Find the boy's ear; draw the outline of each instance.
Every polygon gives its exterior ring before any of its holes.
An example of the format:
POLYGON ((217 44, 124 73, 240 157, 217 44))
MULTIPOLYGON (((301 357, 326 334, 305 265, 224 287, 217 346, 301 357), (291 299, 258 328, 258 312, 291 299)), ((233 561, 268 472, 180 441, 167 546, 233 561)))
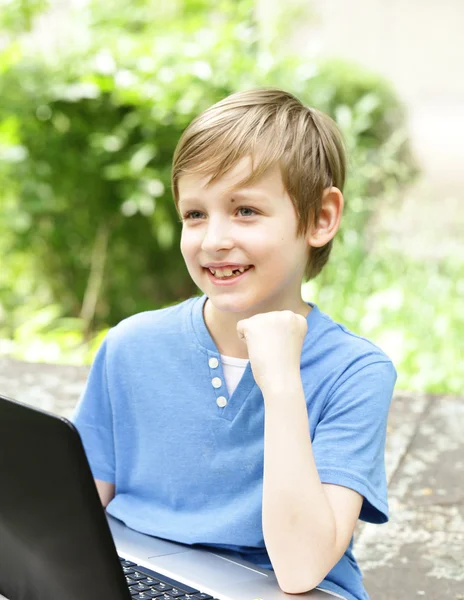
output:
POLYGON ((316 247, 321 247, 327 244, 335 235, 339 228, 344 206, 344 198, 342 192, 336 187, 325 188, 322 196, 320 213, 318 222, 311 225, 306 234, 306 239, 309 246, 316 247))

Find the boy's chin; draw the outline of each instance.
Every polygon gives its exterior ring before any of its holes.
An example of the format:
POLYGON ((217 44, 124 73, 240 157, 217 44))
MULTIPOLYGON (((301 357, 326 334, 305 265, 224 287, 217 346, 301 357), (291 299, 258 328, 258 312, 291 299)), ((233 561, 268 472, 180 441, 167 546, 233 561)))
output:
POLYGON ((239 316, 242 315, 248 315, 259 311, 257 304, 250 299, 243 299, 221 296, 214 294, 209 295, 205 292, 208 296, 208 300, 210 303, 210 307, 226 316, 226 314, 239 316))

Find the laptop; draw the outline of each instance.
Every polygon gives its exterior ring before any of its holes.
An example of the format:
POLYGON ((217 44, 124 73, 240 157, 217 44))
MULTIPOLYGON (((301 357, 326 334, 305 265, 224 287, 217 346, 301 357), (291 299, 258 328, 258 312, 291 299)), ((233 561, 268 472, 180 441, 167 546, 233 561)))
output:
MULTIPOLYGON (((80 437, 75 427, 66 419, 0 396, 0 597, 10 600, 145 600, 149 598, 189 600, 283 600, 291 597, 280 590, 274 573, 248 562, 233 558, 224 553, 197 548, 142 534, 129 528, 106 513, 101 504, 80 437)), ((327 600, 331 597, 343 598, 332 592, 316 589, 298 596, 315 600, 327 600)))

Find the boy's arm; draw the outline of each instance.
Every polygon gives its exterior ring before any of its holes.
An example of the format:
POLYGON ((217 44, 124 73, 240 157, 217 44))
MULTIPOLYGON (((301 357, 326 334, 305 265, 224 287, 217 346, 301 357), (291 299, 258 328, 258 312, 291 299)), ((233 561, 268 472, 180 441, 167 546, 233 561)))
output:
POLYGON ((265 404, 263 505, 263 529, 266 546, 280 587, 287 593, 301 593, 312 589, 320 583, 341 557, 348 546, 361 509, 363 497, 353 490, 339 486, 322 485, 316 468, 308 426, 308 416, 300 372, 301 351, 307 328, 306 318, 289 311, 279 311, 256 315, 237 324, 238 335, 246 344, 255 381, 262 390, 265 404))
POLYGON ((106 508, 115 495, 115 488, 114 484, 105 481, 94 479, 100 499, 103 507, 106 508))
POLYGON ((263 486, 263 531, 267 549, 280 586, 286 593, 301 593, 312 589, 319 584, 340 559, 350 542, 361 508, 363 497, 353 490, 335 485, 321 484, 314 460, 308 425, 308 415, 301 380, 295 377, 284 390, 276 388, 263 394, 265 402, 264 477, 263 486))

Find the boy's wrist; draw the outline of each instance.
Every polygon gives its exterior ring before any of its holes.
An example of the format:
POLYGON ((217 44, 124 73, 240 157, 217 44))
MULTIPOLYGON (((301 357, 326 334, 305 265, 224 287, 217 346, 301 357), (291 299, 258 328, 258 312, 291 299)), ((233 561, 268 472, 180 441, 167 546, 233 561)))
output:
POLYGON ((292 374, 286 373, 282 376, 274 375, 266 382, 261 387, 261 389, 265 404, 278 402, 286 404, 291 401, 292 398, 303 396, 304 398, 304 392, 300 374, 299 371, 292 374))

